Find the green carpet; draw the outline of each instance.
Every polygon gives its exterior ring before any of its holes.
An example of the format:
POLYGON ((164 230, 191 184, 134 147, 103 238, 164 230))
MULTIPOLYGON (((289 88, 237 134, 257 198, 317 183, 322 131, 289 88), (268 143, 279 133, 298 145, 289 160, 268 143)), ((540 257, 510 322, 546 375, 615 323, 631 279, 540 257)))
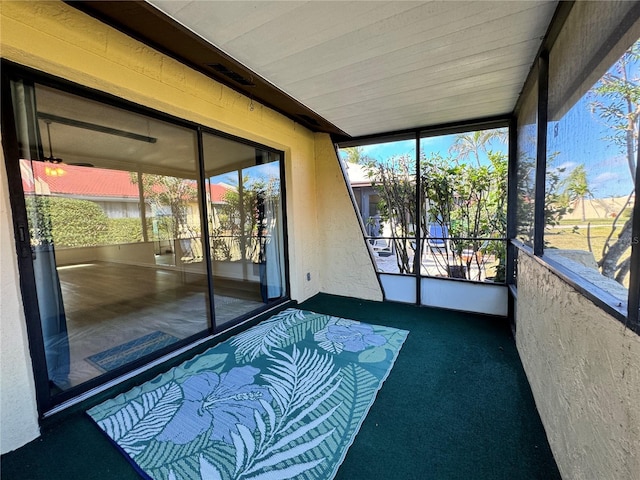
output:
MULTIPOLYGON (((301 304, 299 308, 411 331, 391 372, 380 391, 335 478, 340 480, 377 479, 519 479, 555 480, 561 478, 554 461, 506 320, 399 304, 370 302, 320 294, 301 304)), ((77 407, 48 421, 41 437, 22 448, 1 457, 1 476, 3 480, 24 479, 139 479, 133 468, 84 414, 84 410, 153 377, 191 357, 191 353, 152 370, 77 407)))

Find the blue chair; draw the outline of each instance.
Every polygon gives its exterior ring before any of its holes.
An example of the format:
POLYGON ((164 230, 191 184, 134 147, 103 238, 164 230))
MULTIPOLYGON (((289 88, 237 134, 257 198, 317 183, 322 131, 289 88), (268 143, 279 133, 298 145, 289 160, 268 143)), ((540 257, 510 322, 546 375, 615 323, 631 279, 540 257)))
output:
POLYGON ((435 223, 431 223, 429 226, 429 231, 427 241, 427 245, 430 252, 432 253, 436 250, 450 250, 448 242, 448 230, 447 226, 435 223))

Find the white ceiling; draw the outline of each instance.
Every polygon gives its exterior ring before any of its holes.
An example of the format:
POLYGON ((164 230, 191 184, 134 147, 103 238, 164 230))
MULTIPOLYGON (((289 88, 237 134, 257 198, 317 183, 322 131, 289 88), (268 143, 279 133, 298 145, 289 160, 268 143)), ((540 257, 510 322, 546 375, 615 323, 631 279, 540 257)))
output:
POLYGON ((358 136, 501 115, 511 113, 557 5, 558 1, 442 1, 416 2, 393 1, 205 1, 147 0, 151 4, 223 51, 352 136, 358 136))

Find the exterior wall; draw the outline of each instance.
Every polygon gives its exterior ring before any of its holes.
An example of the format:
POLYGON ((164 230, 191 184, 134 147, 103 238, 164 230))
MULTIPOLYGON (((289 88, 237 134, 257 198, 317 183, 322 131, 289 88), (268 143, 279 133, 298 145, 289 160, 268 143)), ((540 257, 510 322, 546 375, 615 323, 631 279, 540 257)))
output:
POLYGON ((22 445, 39 435, 34 384, 27 340, 25 320, 20 296, 15 244, 13 233, 13 225, 9 203, 7 178, 3 154, 0 150, 0 326, 0 426, 0 453, 5 453, 22 445))
POLYGON ((318 207, 319 254, 322 260, 321 273, 321 290, 326 293, 349 296, 373 300, 382 300, 382 292, 373 267, 373 262, 359 226, 359 220, 350 198, 349 194, 335 149, 328 134, 316 134, 316 166, 318 207))
MULTIPOLYGON (((339 169, 336 159, 315 161, 316 153, 324 155, 329 144, 328 137, 322 139, 324 147, 317 153, 314 133, 291 120, 255 102, 253 110, 249 108, 250 100, 234 91, 59 1, 37 2, 3 1, 0 6, 1 54, 3 58, 152 108, 284 151, 291 290, 290 296, 301 302, 327 286, 333 294, 337 285, 341 295, 368 298, 382 298, 373 283, 375 276, 373 265, 364 261, 367 254, 343 180, 337 176, 339 169), (336 229, 330 232, 325 227, 328 218, 336 229), (348 282, 341 278, 347 271, 351 277, 348 282), (332 244, 326 248, 322 243, 329 238, 332 244), (333 254, 338 250, 339 257, 323 256, 333 254), (356 275, 357 269, 365 269, 364 273, 356 275)), ((2 403, 1 424, 2 452, 14 449, 38 435, 31 367, 25 333, 25 322, 20 299, 15 254, 4 248, 4 242, 13 245, 7 190, 3 179, 1 229, 3 242, 0 299, 2 303, 2 403), (7 364, 16 365, 10 371, 7 364)), ((6 177, 4 163, 1 172, 6 177)))
POLYGON ((61 248, 56 249, 56 262, 57 266, 94 261, 102 261, 118 263, 122 263, 145 266, 150 265, 155 265, 154 246, 153 242, 139 242, 134 243, 85 247, 61 248))
POLYGON ((640 337, 597 307, 535 260, 521 253, 518 261, 517 346, 557 463, 563 477, 568 479, 631 480, 640 472, 640 352, 640 337))

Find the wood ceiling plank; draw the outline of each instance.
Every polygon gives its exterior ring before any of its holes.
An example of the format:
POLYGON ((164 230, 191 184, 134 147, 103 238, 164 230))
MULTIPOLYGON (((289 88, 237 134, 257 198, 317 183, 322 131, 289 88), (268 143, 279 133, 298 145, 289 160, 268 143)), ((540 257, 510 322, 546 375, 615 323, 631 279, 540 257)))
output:
POLYGON ((520 71, 509 69, 497 72, 489 72, 479 75, 475 78, 463 77, 439 84, 426 89, 419 89, 400 92, 394 92, 374 99, 362 100, 358 95, 346 100, 341 104, 333 108, 329 108, 320 113, 337 118, 344 118, 343 114, 349 112, 356 112, 364 110, 378 110, 386 106, 399 108, 403 108, 413 105, 418 98, 433 101, 442 99, 446 100, 466 95, 482 97, 484 91, 496 88, 508 95, 510 91, 507 85, 522 84, 522 76, 520 71))
MULTIPOLYGON (((327 2, 311 2, 303 7, 280 16, 254 30, 232 39, 221 39, 220 47, 234 53, 250 52, 250 58, 246 58, 259 70, 266 69, 268 65, 276 63, 282 59, 295 56, 317 46, 333 42, 344 36, 346 32, 360 32, 392 16, 398 15, 409 9, 415 8, 416 2, 327 2)), ((212 37, 217 38, 221 37, 215 32, 211 32, 212 37)))
MULTIPOLYGON (((468 93, 441 98, 437 100, 416 98, 411 105, 404 105, 400 108, 395 106, 370 109, 365 105, 346 116, 337 117, 336 120, 350 129, 351 135, 357 136, 369 134, 375 130, 376 133, 433 124, 447 123, 451 121, 458 121, 504 114, 511 111, 513 103, 517 97, 517 93, 513 95, 505 96, 504 88, 500 86, 481 90, 480 95, 475 91, 468 93), (411 118, 420 118, 424 120, 416 124, 411 123, 411 118), (405 122, 410 126, 402 127, 401 122, 405 122)), ((516 82, 510 85, 505 85, 506 89, 514 91, 519 88, 520 83, 516 82)))
POLYGON ((222 1, 210 2, 196 1, 154 0, 150 3, 190 28, 204 38, 211 40, 216 46, 220 47, 225 43, 249 32, 256 30, 280 17, 288 12, 299 8, 307 3, 299 1, 274 2, 252 1, 222 1))
MULTIPOLYGON (((216 47, 231 60, 238 62, 262 81, 275 85, 282 94, 277 105, 290 103, 296 109, 308 108, 328 121, 326 128, 333 126, 350 134, 367 134, 366 129, 381 131, 375 122, 392 121, 395 129, 401 129, 403 119, 408 124, 422 116, 417 108, 428 109, 428 118, 439 124, 461 115, 458 120, 464 120, 465 110, 459 105, 468 104, 466 113, 484 117, 512 109, 558 1, 474 1, 458 2, 437 0, 428 2, 354 1, 263 2, 147 0, 151 4, 216 47)), ((192 55, 191 62, 206 69, 206 61, 192 55)))
POLYGON ((498 48, 514 49, 520 51, 525 46, 522 42, 533 41, 538 45, 528 44, 529 50, 526 59, 531 63, 537 50, 544 27, 528 34, 523 33, 531 23, 531 19, 519 17, 512 18, 513 26, 501 28, 499 23, 490 22, 490 29, 499 33, 487 34, 485 25, 479 25, 467 32, 468 37, 450 33, 438 38, 419 42, 412 45, 399 45, 389 54, 387 50, 376 52, 371 48, 365 54, 352 56, 350 61, 330 62, 324 60, 322 56, 312 55, 298 59, 289 66, 282 64, 282 71, 271 73, 269 77, 294 93, 306 83, 319 83, 329 86, 334 85, 338 77, 346 84, 354 80, 387 75, 406 70, 416 63, 426 66, 439 64, 488 52, 492 52, 500 55, 498 48))
MULTIPOLYGON (((524 79, 530 67, 531 61, 525 60, 522 52, 518 51, 502 56, 490 56, 480 55, 427 67, 417 64, 415 70, 402 72, 384 77, 374 78, 364 78, 359 81, 350 82, 346 81, 342 83, 337 78, 329 92, 317 87, 301 92, 309 105, 317 105, 325 109, 343 104, 345 98, 352 97, 355 89, 358 93, 358 97, 366 101, 386 95, 390 92, 402 92, 414 90, 427 90, 432 87, 467 76, 475 76, 493 71, 500 71, 510 68, 518 69, 524 79)), ((315 85, 314 81, 309 83, 315 85)))
POLYGON ((527 36, 524 28, 532 23, 530 11, 526 20, 502 10, 498 12, 483 6, 490 2, 475 2, 461 12, 456 11, 455 20, 446 21, 447 15, 438 24, 432 24, 438 19, 423 18, 418 14, 404 13, 393 18, 393 28, 389 29, 383 26, 374 25, 367 29, 348 33, 338 39, 314 46, 289 57, 284 57, 275 62, 261 66, 260 73, 284 84, 289 84, 314 78, 326 72, 343 68, 349 69, 360 63, 371 59, 374 63, 384 68, 383 60, 416 54, 429 58, 429 51, 442 47, 442 51, 451 50, 455 44, 468 47, 474 44, 482 45, 486 38, 481 37, 492 32, 492 39, 499 39, 500 31, 508 30, 509 21, 519 20, 519 24, 512 28, 520 31, 520 35, 527 36))

